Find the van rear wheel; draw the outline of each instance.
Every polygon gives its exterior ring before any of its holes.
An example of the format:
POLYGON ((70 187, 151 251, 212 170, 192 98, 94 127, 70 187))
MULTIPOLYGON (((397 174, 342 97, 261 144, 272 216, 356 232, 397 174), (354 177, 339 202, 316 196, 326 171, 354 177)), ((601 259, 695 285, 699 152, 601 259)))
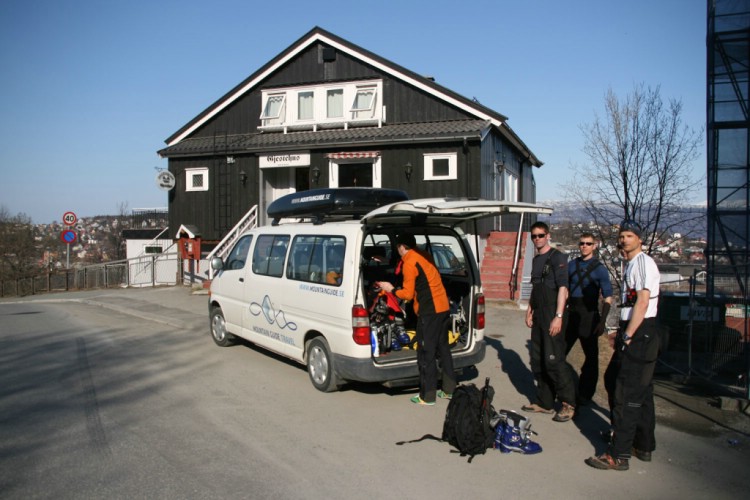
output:
POLYGON ((334 370, 333 361, 327 341, 321 337, 317 337, 308 342, 306 356, 308 373, 313 386, 317 389, 323 392, 333 392, 339 389, 339 381, 334 370))
POLYGON ((227 347, 233 345, 236 340, 234 336, 226 330, 226 322, 220 307, 212 307, 210 315, 210 329, 212 338, 217 345, 221 347, 227 347))

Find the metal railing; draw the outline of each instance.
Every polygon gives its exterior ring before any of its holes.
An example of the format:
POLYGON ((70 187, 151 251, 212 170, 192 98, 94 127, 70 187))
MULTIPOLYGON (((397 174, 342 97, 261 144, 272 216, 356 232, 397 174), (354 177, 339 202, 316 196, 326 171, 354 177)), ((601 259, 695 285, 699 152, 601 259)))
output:
POLYGON ((32 295, 59 291, 80 290, 101 288, 140 287, 164 285, 174 285, 181 282, 181 261, 177 252, 139 256, 135 258, 85 266, 63 270, 55 270, 39 275, 0 281, 0 297, 32 295))
MULTIPOLYGON (((239 221, 216 246, 205 259, 210 263, 213 257, 219 257, 223 259, 232 247, 233 244, 246 229, 256 227, 257 225, 257 205, 254 205, 239 221)), ((208 275, 209 280, 213 279, 213 270, 209 266, 208 275)))

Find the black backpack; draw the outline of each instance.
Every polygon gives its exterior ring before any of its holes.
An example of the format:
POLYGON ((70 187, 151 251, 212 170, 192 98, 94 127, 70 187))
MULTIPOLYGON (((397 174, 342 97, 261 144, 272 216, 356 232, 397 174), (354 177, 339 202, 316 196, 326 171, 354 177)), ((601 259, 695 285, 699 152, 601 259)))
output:
POLYGON ((492 404, 494 390, 489 384, 489 378, 486 378, 484 389, 480 390, 473 384, 461 385, 456 388, 447 409, 443 428, 442 439, 453 446, 464 456, 469 455, 469 463, 475 455, 484 454, 488 448, 492 448, 495 433, 491 421, 495 413, 492 404))

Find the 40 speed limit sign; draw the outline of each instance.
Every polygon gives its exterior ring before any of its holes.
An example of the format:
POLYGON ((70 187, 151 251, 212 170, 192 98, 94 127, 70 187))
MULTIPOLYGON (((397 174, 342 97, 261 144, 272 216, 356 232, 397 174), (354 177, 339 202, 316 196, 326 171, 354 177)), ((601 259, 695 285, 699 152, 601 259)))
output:
POLYGON ((77 221, 77 217, 75 213, 70 211, 68 211, 63 215, 62 220, 65 225, 70 225, 70 226, 74 225, 77 221))

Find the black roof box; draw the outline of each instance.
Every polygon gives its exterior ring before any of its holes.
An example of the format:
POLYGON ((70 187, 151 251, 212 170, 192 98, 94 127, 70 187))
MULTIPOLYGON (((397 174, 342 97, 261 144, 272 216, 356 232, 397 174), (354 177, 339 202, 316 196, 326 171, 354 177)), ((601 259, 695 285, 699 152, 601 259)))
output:
POLYGON ((346 188, 321 188, 289 194, 275 200, 267 207, 267 214, 275 224, 282 218, 311 218, 319 223, 328 218, 340 218, 345 217, 358 218, 381 206, 401 201, 408 200, 408 195, 401 190, 378 188, 364 188, 348 187, 346 188))

